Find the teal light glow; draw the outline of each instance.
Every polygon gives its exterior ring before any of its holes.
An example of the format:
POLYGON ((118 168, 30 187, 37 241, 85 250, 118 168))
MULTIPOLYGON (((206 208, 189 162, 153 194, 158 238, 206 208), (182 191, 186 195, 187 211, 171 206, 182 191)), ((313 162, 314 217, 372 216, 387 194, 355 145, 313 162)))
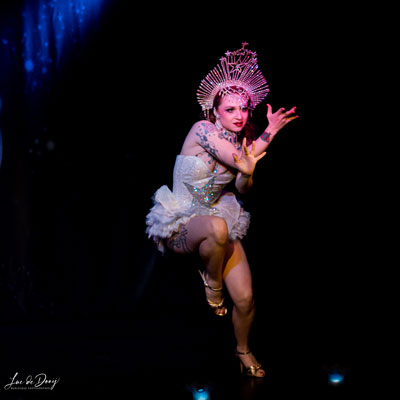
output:
POLYGON ((193 397, 194 400, 209 400, 210 398, 210 396, 208 390, 203 388, 197 388, 199 389, 195 389, 192 391, 193 397))
POLYGON ((344 376, 343 374, 335 373, 331 373, 333 374, 329 374, 329 382, 332 384, 336 385, 341 384, 344 380, 344 376))

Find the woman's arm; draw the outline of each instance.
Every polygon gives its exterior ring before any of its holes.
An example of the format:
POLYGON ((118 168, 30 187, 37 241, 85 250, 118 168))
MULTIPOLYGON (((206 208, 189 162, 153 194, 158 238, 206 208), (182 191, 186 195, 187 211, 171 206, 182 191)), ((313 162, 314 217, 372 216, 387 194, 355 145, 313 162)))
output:
MULTIPOLYGON (((267 105, 268 109, 267 116, 269 123, 262 135, 249 146, 251 150, 251 155, 255 160, 252 171, 250 173, 248 168, 246 172, 239 172, 236 178, 235 186, 240 193, 245 193, 249 191, 253 184, 253 174, 256 162, 266 154, 265 151, 277 133, 288 123, 292 120, 297 118, 298 116, 294 115, 296 107, 294 107, 286 113, 283 108, 272 114, 272 108, 268 103, 267 105)), ((249 152, 244 141, 243 148, 245 152, 245 156, 249 157, 249 152)), ((236 167, 238 163, 237 158, 234 155, 236 167)))
POLYGON ((214 124, 206 120, 202 120, 195 123, 189 132, 182 149, 182 153, 187 152, 192 152, 193 147, 201 147, 206 151, 214 158, 221 163, 231 168, 237 168, 235 164, 233 156, 234 154, 241 159, 242 153, 242 146, 238 143, 234 143, 227 140, 216 128, 214 124))
POLYGON ((267 103, 268 110, 267 115, 269 124, 261 136, 247 148, 245 137, 243 140, 243 145, 229 141, 216 128, 214 124, 206 120, 196 122, 191 129, 188 134, 182 149, 182 153, 186 151, 190 152, 190 148, 194 146, 203 148, 211 156, 228 167, 237 169, 239 171, 235 183, 236 187, 240 193, 246 193, 251 187, 253 183, 253 174, 255 166, 259 159, 265 156, 265 151, 277 133, 288 123, 299 116, 294 115, 296 107, 286 112, 281 108, 276 112, 272 114, 272 107, 267 103))
POLYGON ((299 117, 295 114, 296 106, 286 112, 284 108, 281 108, 273 114, 271 105, 267 104, 268 109, 267 113, 268 125, 264 132, 259 136, 255 142, 257 149, 255 155, 257 156, 266 150, 278 132, 291 121, 299 117))
POLYGON ((239 172, 236 178, 235 185, 239 193, 243 194, 249 191, 253 184, 253 175, 255 167, 258 161, 266 155, 266 151, 255 157, 256 151, 256 145, 252 146, 252 150, 250 153, 246 145, 246 137, 243 140, 243 148, 244 152, 242 158, 238 159, 234 154, 235 165, 239 172))
POLYGON ((267 154, 264 152, 255 157, 256 146, 252 146, 251 153, 246 146, 246 138, 243 138, 242 145, 227 140, 225 136, 219 134, 214 125, 208 121, 199 121, 193 125, 184 143, 181 153, 193 153, 198 150, 193 151, 194 147, 206 150, 211 157, 228 166, 237 170, 238 172, 235 183, 236 187, 240 193, 246 193, 251 187, 253 182, 252 177, 256 163, 267 154))
POLYGON ((236 178, 235 185, 235 186, 239 193, 244 194, 248 192, 251 188, 253 185, 253 174, 249 175, 244 174, 239 172, 236 178))
MULTIPOLYGON (((233 157, 236 156, 240 159, 243 154, 243 147, 238 143, 234 143, 227 140, 225 136, 220 133, 216 128, 214 124, 206 120, 202 120, 195 123, 191 129, 184 144, 184 148, 190 146, 199 146, 206 150, 209 154, 220 162, 231 168, 238 168, 233 157)), ((268 126, 255 142, 256 151, 254 155, 256 157, 263 153, 269 145, 277 133, 292 120, 298 118, 295 114, 296 106, 287 112, 282 108, 272 114, 272 107, 267 103, 268 110, 267 114, 268 126)), ((251 153, 254 145, 249 145, 249 150, 251 153)))

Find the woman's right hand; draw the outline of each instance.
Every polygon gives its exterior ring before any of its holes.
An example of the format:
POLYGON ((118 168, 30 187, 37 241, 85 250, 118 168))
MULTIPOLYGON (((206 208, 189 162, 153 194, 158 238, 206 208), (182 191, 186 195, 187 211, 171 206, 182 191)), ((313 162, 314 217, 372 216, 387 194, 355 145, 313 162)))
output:
POLYGON ((233 156, 236 169, 244 175, 247 176, 251 176, 253 173, 257 162, 266 155, 266 151, 257 156, 255 154, 256 148, 256 144, 257 143, 253 142, 252 151, 250 152, 247 147, 246 142, 246 137, 244 137, 242 144, 243 151, 240 160, 237 155, 233 153, 232 156, 233 156))

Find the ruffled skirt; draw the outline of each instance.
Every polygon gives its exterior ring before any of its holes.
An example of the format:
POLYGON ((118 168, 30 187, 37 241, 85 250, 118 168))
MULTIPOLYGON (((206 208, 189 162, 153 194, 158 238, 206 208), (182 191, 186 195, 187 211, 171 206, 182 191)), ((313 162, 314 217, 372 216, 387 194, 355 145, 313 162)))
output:
POLYGON ((157 190, 153 197, 153 206, 146 217, 146 232, 156 243, 160 251, 164 253, 166 249, 165 240, 171 237, 174 233, 178 232, 181 226, 185 224, 192 218, 196 216, 210 215, 217 216, 224 218, 227 224, 230 240, 242 239, 246 235, 250 221, 250 214, 241 207, 234 194, 230 192, 224 192, 210 208, 197 205, 186 205, 165 185, 157 190))

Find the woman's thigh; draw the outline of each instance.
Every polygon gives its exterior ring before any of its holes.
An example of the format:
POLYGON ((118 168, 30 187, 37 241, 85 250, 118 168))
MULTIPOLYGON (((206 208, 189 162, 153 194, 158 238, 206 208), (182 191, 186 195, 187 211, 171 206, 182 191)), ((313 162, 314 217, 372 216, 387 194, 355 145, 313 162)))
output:
POLYGON ((168 248, 179 254, 191 254, 197 252, 201 242, 217 231, 227 229, 225 220, 223 218, 216 216, 197 216, 190 219, 186 224, 181 226, 179 231, 166 241, 168 248))

